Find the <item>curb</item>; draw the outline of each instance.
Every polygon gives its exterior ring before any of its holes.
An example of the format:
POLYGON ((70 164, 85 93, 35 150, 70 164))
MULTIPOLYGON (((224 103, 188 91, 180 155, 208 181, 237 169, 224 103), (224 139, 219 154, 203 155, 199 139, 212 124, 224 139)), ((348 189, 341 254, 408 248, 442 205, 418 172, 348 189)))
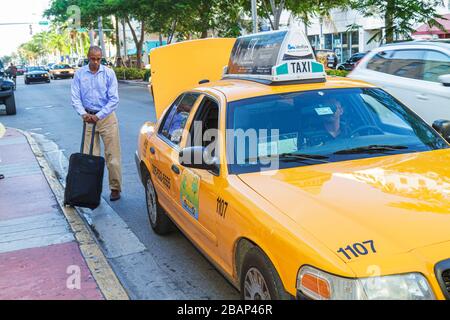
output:
POLYGON ((28 133, 18 129, 15 129, 25 136, 32 150, 57 201, 69 224, 79 245, 82 254, 99 288, 106 300, 129 300, 130 298, 114 272, 108 262, 100 247, 91 233, 88 227, 75 208, 64 206, 64 189, 57 178, 34 138, 28 133))
POLYGON ((118 80, 119 83, 135 86, 144 87, 146 88, 150 85, 149 84, 148 82, 140 81, 121 80, 118 80))

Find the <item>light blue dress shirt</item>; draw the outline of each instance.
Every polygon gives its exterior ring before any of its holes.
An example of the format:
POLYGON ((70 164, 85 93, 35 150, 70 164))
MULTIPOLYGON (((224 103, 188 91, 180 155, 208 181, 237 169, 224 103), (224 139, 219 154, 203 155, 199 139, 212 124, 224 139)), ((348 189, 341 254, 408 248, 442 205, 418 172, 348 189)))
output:
POLYGON ((105 118, 116 110, 119 102, 118 87, 117 79, 114 71, 111 69, 101 65, 96 73, 91 72, 88 64, 80 69, 75 73, 71 88, 72 104, 73 108, 82 116, 87 113, 86 110, 96 112, 96 115, 100 120, 105 118))

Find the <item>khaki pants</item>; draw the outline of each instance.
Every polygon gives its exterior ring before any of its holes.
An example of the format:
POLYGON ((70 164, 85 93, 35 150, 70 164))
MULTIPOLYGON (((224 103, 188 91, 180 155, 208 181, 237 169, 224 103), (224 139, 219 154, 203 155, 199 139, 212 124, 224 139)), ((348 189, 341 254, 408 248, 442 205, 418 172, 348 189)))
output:
MULTIPOLYGON (((105 158, 109 174, 109 181, 110 189, 121 191, 122 180, 121 165, 121 152, 118 122, 115 112, 114 112, 107 117, 97 122, 94 139, 93 155, 100 156, 100 136, 104 144, 105 158)), ((90 144, 93 125, 91 124, 87 124, 85 138, 84 153, 89 153, 90 144)))

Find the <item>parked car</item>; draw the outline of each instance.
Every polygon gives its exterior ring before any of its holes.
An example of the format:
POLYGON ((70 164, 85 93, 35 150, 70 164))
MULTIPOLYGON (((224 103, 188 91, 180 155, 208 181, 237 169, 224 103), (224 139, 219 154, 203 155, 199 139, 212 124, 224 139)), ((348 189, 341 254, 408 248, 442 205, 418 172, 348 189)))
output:
POLYGON ((446 41, 413 41, 383 46, 372 51, 364 57, 349 76, 351 78, 367 81, 379 86, 387 91, 407 105, 427 122, 431 124, 435 119, 450 119, 450 43, 446 41))
POLYGON ((316 58, 318 61, 327 67, 335 70, 338 62, 338 58, 334 51, 332 50, 318 49, 320 50, 315 50, 316 58))
POLYGON ((28 67, 25 74, 24 75, 24 83, 27 85, 33 82, 43 82, 50 83, 50 79, 49 74, 43 67, 39 66, 35 66, 33 67, 28 67))
POLYGON ((58 79, 62 79, 73 78, 74 76, 75 71, 70 65, 66 64, 54 64, 50 70, 49 75, 50 73, 50 78, 54 80, 58 79))
POLYGON ((135 161, 145 191, 150 227, 159 235, 167 234, 177 226, 241 293, 242 299, 338 299, 397 300, 450 299, 448 280, 450 269, 449 169, 450 153, 449 145, 438 132, 450 141, 450 121, 436 121, 434 130, 404 105, 380 88, 364 82, 325 76, 323 66, 312 60, 284 60, 290 48, 302 48, 304 56, 310 56, 309 44, 300 40, 307 37, 291 33, 278 33, 244 36, 231 43, 229 39, 196 40, 157 48, 150 53, 156 122, 146 122, 140 130, 135 161), (262 56, 279 58, 272 66, 253 58, 262 56), (292 46, 274 45, 274 39, 292 46), (259 43, 256 48, 248 43, 259 43))
POLYGON ((337 69, 340 70, 351 71, 355 68, 358 63, 366 54, 367 53, 357 53, 353 55, 348 59, 348 60, 343 63, 337 65, 337 69))
POLYGON ((17 76, 19 76, 24 75, 24 74, 26 71, 26 66, 22 65, 15 66, 17 67, 17 76))
POLYGON ((4 66, 1 60, 0 61, 0 104, 4 104, 6 107, 6 114, 8 115, 12 115, 16 114, 16 110, 14 90, 15 85, 14 82, 5 78, 4 67, 4 66))

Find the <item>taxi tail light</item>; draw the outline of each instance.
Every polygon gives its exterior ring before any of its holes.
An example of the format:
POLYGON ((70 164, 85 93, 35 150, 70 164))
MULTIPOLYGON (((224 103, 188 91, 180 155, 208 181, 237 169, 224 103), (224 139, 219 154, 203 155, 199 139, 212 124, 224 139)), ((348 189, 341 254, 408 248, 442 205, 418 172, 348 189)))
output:
POLYGON ((328 281, 311 273, 307 273, 302 276, 301 282, 301 287, 305 290, 309 291, 309 293, 315 295, 319 299, 329 300, 331 297, 331 292, 330 285, 328 281))

